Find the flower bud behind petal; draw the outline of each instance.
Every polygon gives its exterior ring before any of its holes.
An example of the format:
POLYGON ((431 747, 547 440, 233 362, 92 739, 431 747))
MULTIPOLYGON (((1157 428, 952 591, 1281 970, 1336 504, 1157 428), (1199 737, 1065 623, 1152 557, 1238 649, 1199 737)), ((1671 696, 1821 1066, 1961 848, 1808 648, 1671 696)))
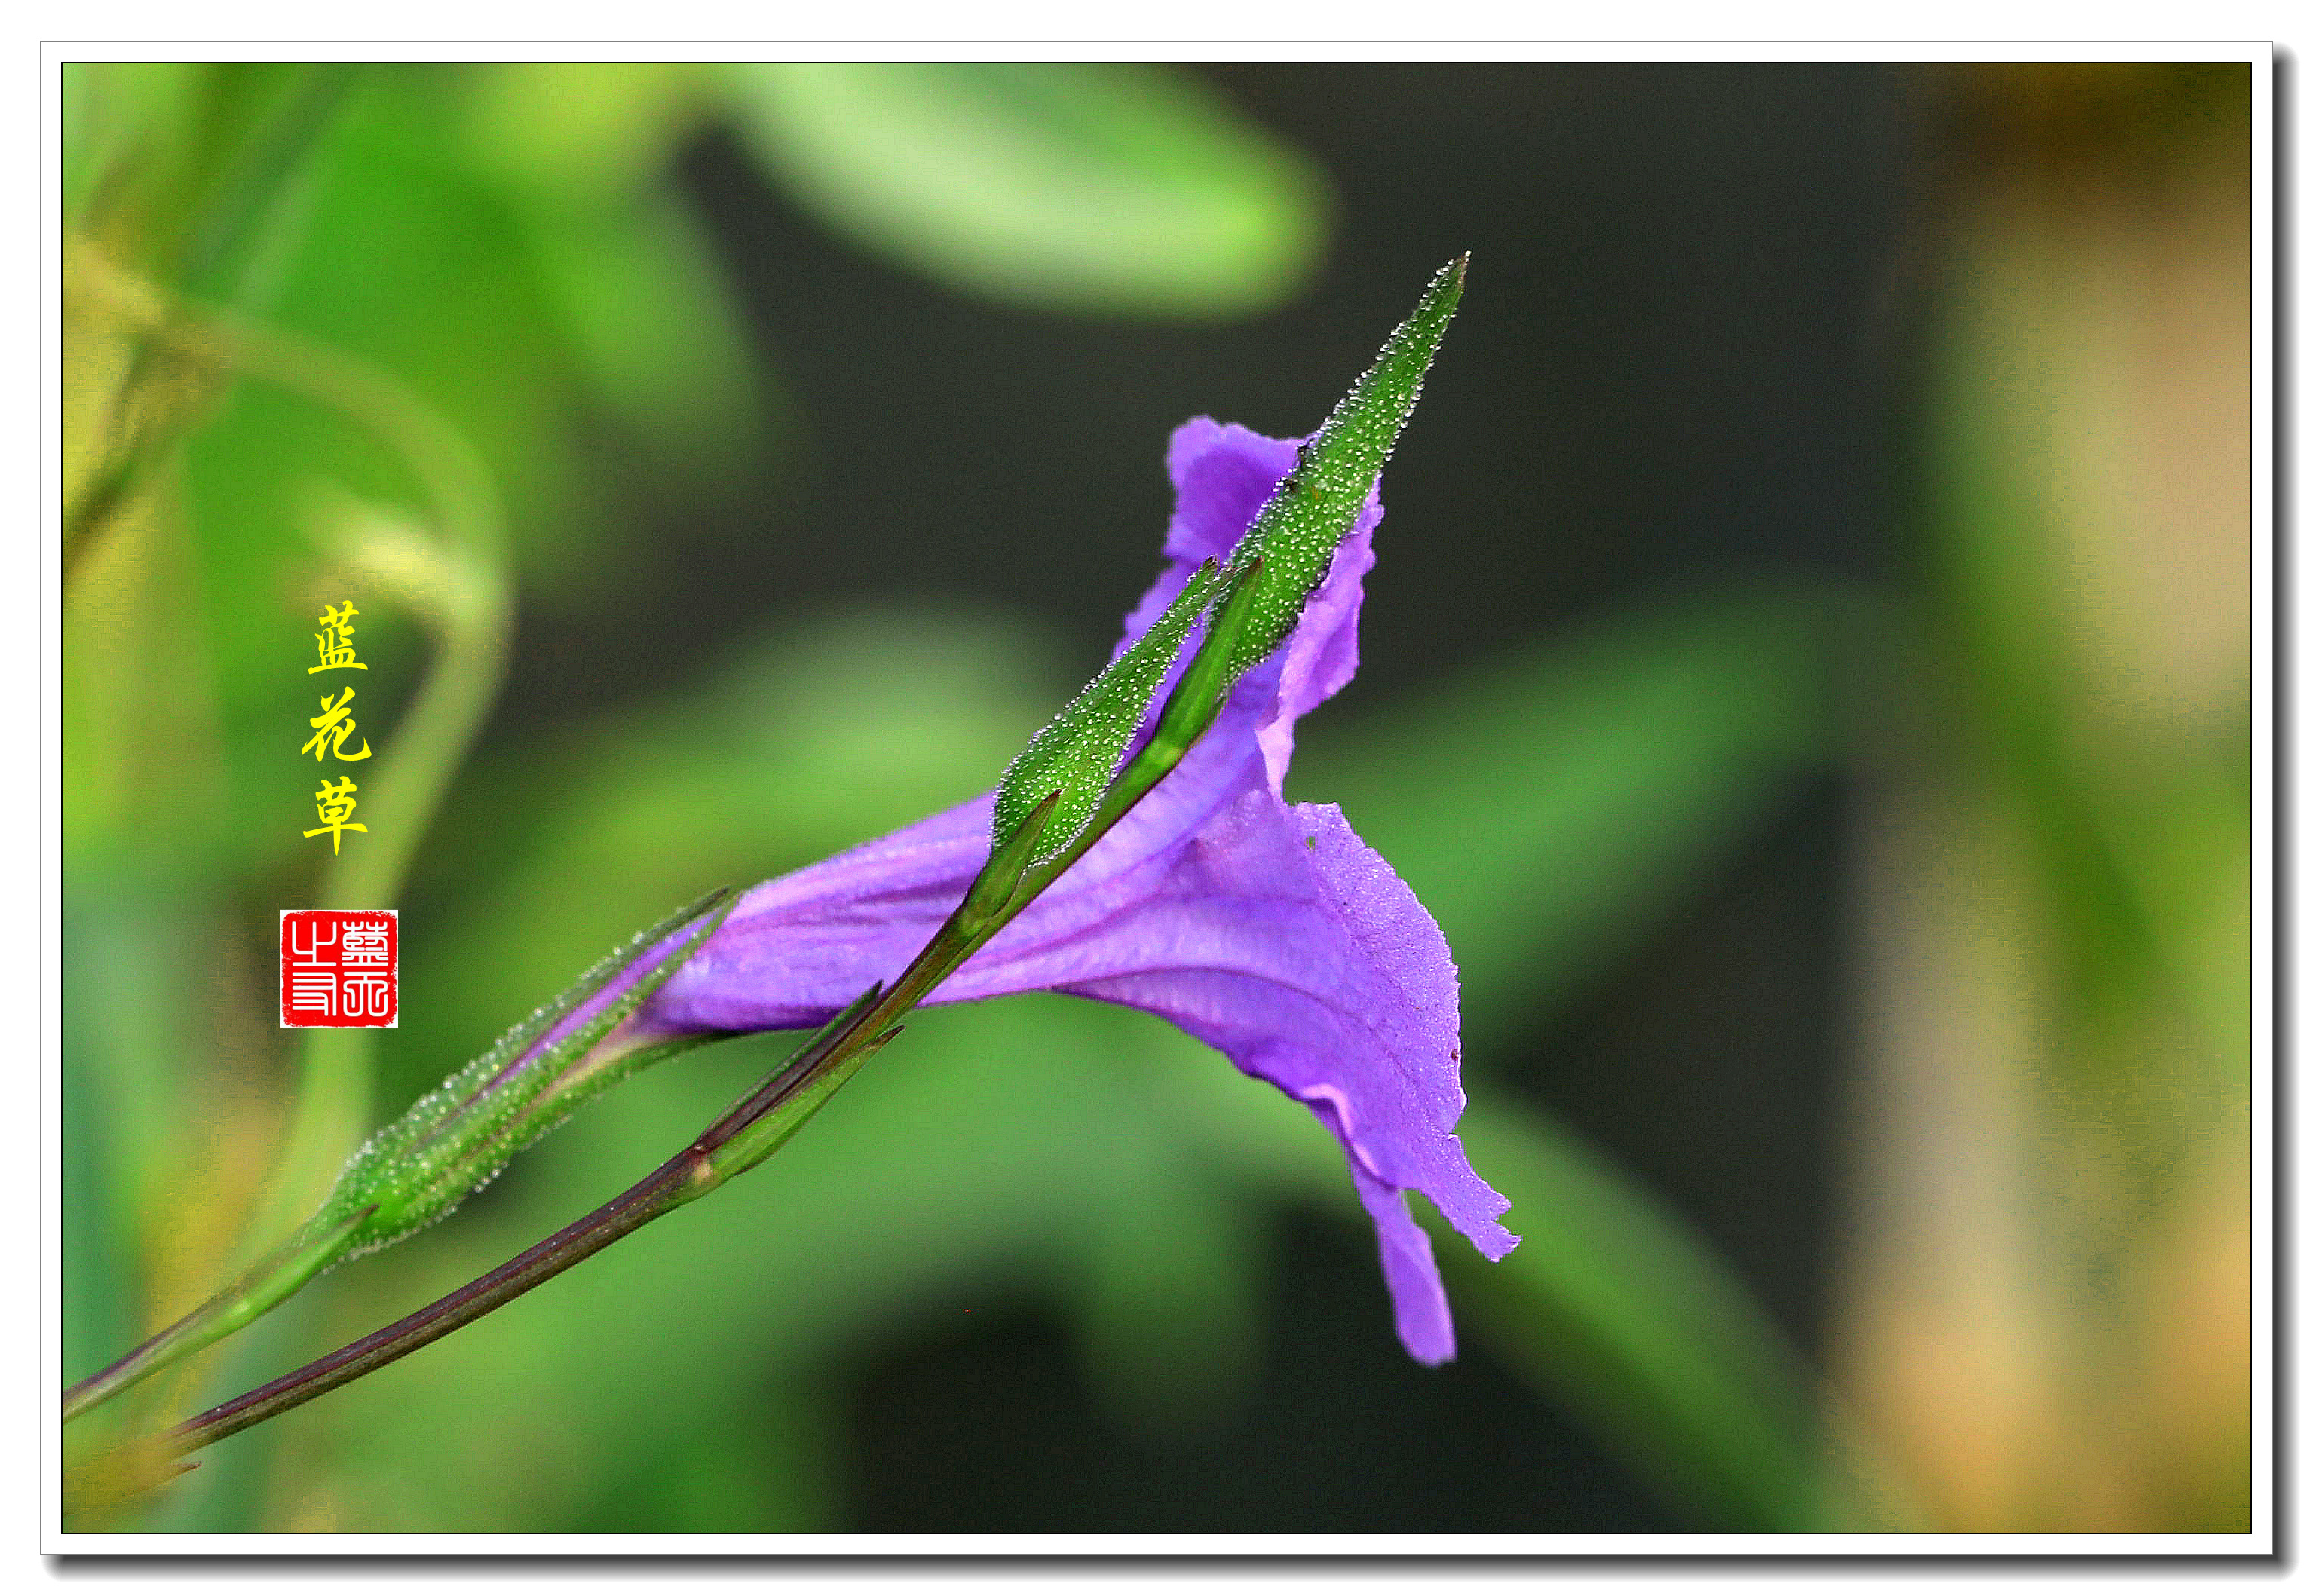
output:
POLYGON ((350 1258, 381 1249, 446 1215, 497 1174, 514 1154, 560 1125, 579 1104, 643 1066, 707 1039, 659 1039, 627 1048, 600 1046, 618 1026, 650 998, 723 922, 738 898, 726 887, 652 927, 599 961, 555 1002, 541 1009, 362 1146, 348 1163, 309 1227, 354 1221, 341 1256, 350 1258))
POLYGON ((1196 741, 1216 721, 1243 671, 1236 664, 1244 627, 1259 600, 1263 566, 1258 554, 1227 567, 1223 590, 1213 605, 1204 639, 1168 697, 1150 741, 1177 756, 1196 741))

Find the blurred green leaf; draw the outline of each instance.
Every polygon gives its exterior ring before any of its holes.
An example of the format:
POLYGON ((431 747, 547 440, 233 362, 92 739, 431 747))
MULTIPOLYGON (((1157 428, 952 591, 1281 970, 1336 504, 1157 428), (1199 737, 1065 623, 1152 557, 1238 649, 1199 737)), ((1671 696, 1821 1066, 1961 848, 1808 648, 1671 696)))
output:
POLYGON ((479 162, 509 182, 582 210, 623 198, 656 182, 682 141, 695 131, 715 96, 714 67, 687 62, 517 62, 471 66, 461 71, 468 98, 460 134, 479 162))
POLYGON ((1540 1022, 1561 996, 1632 945, 1717 851, 1747 834, 1797 777, 1825 767, 1834 741, 1830 651, 1842 622, 1841 601, 1824 592, 1767 592, 1615 617, 1569 639, 1552 639, 1407 705, 1365 710, 1364 719, 1315 717, 1303 728, 1290 782, 1294 795, 1339 802, 1359 833, 1409 882, 1445 930, 1461 976, 1465 1037, 1480 1041, 1540 1022))
POLYGON ((868 248, 958 288, 1033 308, 1198 320, 1250 314, 1281 304, 1308 276, 1324 242, 1328 201, 1320 173, 1304 156, 1247 121, 1185 72, 1138 64, 824 63, 744 65, 730 69, 729 108, 757 161, 824 222, 868 248))
POLYGON ((1566 1128, 1482 1097, 1459 1129, 1474 1166, 1515 1201, 1510 1221, 1525 1240, 1499 1265, 1449 1242, 1439 1248, 1455 1302, 1494 1351, 1586 1420, 1596 1438, 1704 1526, 1732 1531, 1785 1534, 1860 1526, 1834 1521, 1817 1384, 1741 1284, 1685 1224, 1566 1128))
POLYGON ((698 222, 673 195, 653 188, 618 203, 584 210, 534 206, 522 210, 532 260, 590 391, 633 435, 655 450, 656 470, 729 478, 773 442, 765 380, 750 357, 750 340, 735 301, 698 222))
POLYGON ((312 152, 363 68, 351 61, 288 64, 278 81, 256 95, 248 89, 263 79, 251 72, 222 73, 214 81, 256 102, 236 118, 248 125, 236 135, 189 241, 178 285, 201 300, 237 304, 261 301, 272 289, 296 240, 310 192, 312 152))
POLYGON ((705 231, 672 187, 671 168, 682 144, 699 130, 719 84, 716 68, 692 63, 510 63, 469 68, 462 147, 508 195, 526 235, 526 252, 561 322, 594 396, 662 456, 661 469, 728 473, 766 443, 766 408, 745 326, 705 231))
MULTIPOLYGON (((2250 711, 2247 616, 2194 585, 2174 596, 2184 632, 2233 644, 2236 675, 2218 684, 2150 649, 2120 594, 2159 579, 2160 566, 2132 537, 2200 548, 2211 569, 2247 553, 2225 543, 2226 523, 2156 521, 2157 533, 2133 527, 2048 461, 2099 436, 2086 421, 2080 437, 2051 433, 2068 406, 2118 429, 2140 418, 2104 414, 2120 397, 2086 383, 2074 364, 2135 358, 2105 349, 2112 326, 2086 338, 2065 325, 2064 275, 2049 268, 2021 303, 1975 303, 1938 350, 1925 505, 1935 527, 1936 635, 1957 709, 1969 717, 1936 752, 1988 786, 2028 830, 2061 969, 2061 1001, 2075 1009, 2074 1037, 2103 1043, 2058 1049, 2052 1064, 2150 1144, 2140 1151, 2156 1182, 2243 1107, 2253 1058, 2250 711), (2198 1048, 2157 1043, 2158 1068, 2113 1040, 2146 1023, 2173 991, 2201 1035, 2198 1048), (2169 1077, 2180 1069, 2202 1072, 2190 1094, 2175 1095, 2169 1077)), ((2123 473, 2108 493, 2146 493, 2159 478, 2123 473)))

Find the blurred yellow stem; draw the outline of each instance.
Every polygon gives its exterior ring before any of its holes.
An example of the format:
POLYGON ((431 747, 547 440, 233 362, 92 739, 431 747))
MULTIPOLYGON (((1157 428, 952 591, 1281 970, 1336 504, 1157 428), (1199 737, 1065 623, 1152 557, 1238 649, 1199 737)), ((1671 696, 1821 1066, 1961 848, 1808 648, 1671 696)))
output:
MULTIPOLYGON (((65 250, 66 291, 116 315, 146 338, 191 364, 274 383, 333 409, 387 449, 412 477, 437 538, 399 539, 393 587, 436 636, 435 662, 393 734, 364 798, 370 812, 391 820, 331 860, 316 890, 317 908, 379 908, 391 906, 403 885, 411 856, 503 680, 511 616, 502 516, 488 470, 466 441, 422 399, 394 378, 355 357, 280 329, 189 304, 121 268, 85 239, 72 239, 65 250)), ((269 1201, 254 1229, 259 1236, 284 1231, 312 1210, 371 1120, 371 1037, 365 1030, 314 1029, 305 1032, 297 1100, 269 1201)))

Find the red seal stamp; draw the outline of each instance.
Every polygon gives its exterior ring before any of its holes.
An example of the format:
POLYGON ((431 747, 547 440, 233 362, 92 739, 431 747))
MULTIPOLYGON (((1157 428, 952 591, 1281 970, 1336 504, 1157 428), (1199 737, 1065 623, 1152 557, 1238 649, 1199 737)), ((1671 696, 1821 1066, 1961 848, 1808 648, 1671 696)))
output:
POLYGON ((285 1027, 392 1027, 398 1025, 398 911, 284 910, 280 912, 281 1025, 285 1027))

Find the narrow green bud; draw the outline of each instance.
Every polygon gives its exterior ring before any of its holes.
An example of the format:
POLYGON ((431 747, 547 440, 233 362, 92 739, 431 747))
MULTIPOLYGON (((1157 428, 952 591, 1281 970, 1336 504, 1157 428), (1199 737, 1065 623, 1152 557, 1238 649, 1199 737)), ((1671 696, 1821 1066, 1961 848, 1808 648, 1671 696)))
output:
POLYGON ((739 898, 726 887, 646 931, 592 967, 570 989, 508 1032, 499 1042, 370 1139, 353 1157, 308 1228, 354 1221, 345 1238, 343 1258, 376 1250, 446 1215, 497 1174, 514 1154, 561 1124, 583 1102, 646 1065, 708 1039, 677 1038, 611 1057, 589 1057, 602 1039, 652 996, 721 924, 739 898), (650 951, 688 924, 693 927, 685 940, 626 990, 550 1047, 531 1053, 536 1044, 650 951))
POLYGON ((765 1114, 752 1121, 709 1157, 721 1179, 745 1171, 767 1159, 796 1134, 866 1062, 900 1033, 902 1027, 895 1025, 854 1046, 831 1067, 817 1074, 765 1114))
POLYGON ((1169 743, 1174 759, 1210 725, 1234 684, 1288 636, 1361 509, 1412 410, 1461 295, 1467 254, 1439 270, 1409 319, 1391 334, 1375 361, 1302 449, 1296 466, 1263 504, 1225 567, 1209 560, 1198 569, 1154 625, 1111 663, 1034 738, 1007 768, 998 790, 991 826, 991 861, 1007 857, 1032 814, 1050 801, 1050 817, 1025 855, 1024 869, 1046 864, 1068 852, 1099 812, 1156 692, 1196 620, 1218 605, 1207 641, 1168 705, 1157 738, 1169 743))
POLYGON ((963 931, 972 932, 1005 909, 1038 853, 1063 794, 1055 790, 1036 805, 1012 833, 997 846, 968 890, 960 912, 963 931))
POLYGON ((1389 336, 1372 366, 1358 379, 1314 437, 1302 446, 1297 464, 1265 503, 1232 558, 1236 566, 1258 557, 1263 567, 1256 597, 1229 665, 1232 682, 1266 657, 1289 635, 1368 497, 1421 391, 1422 383, 1461 297, 1468 258, 1466 253, 1438 272, 1411 316, 1389 336))

